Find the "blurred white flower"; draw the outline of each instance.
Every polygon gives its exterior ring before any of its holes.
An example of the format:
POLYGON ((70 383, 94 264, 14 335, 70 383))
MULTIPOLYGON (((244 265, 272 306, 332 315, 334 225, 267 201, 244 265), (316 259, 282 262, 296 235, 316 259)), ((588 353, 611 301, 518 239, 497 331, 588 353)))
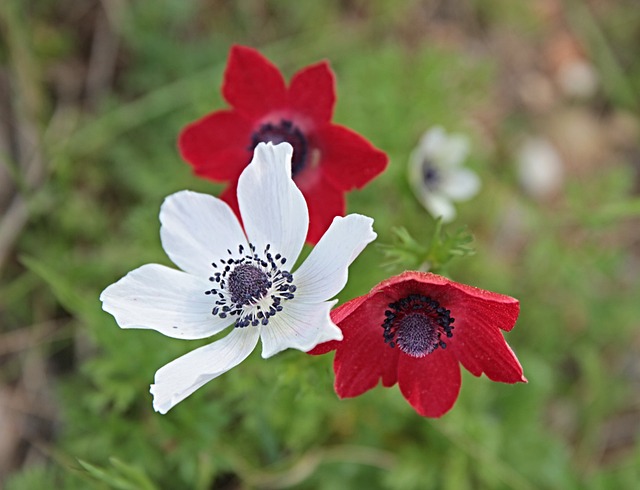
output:
POLYGON ((462 166, 469 150, 469 143, 467 137, 461 134, 447 134, 442 127, 434 127, 425 133, 411 156, 409 164, 409 182, 416 196, 430 214, 436 218, 441 217, 444 222, 450 222, 455 218, 456 212, 453 202, 468 200, 478 193, 481 183, 476 173, 462 166))
POLYGON ((565 94, 573 97, 584 98, 592 97, 597 91, 599 82, 597 73, 593 66, 584 59, 576 58, 562 65, 558 70, 557 76, 558 82, 562 90, 565 94))
POLYGON ((563 185, 564 177, 564 167, 560 156, 554 146, 546 139, 539 137, 529 137, 520 147, 517 155, 518 177, 521 186, 529 195, 537 199, 546 199, 557 193, 563 185))
POLYGON ((194 350, 159 369, 151 386, 154 409, 163 414, 209 381, 221 375, 246 359, 262 339, 262 357, 267 358, 289 347, 306 351, 323 342, 342 339, 342 332, 331 320, 329 313, 336 301, 330 301, 346 284, 348 267, 370 241, 375 240, 371 218, 355 214, 336 218, 305 261, 293 274, 289 272, 296 262, 304 243, 309 223, 307 206, 302 194, 291 178, 292 147, 287 143, 276 145, 261 143, 256 147, 253 159, 240 176, 237 190, 240 211, 246 234, 230 207, 224 201, 208 195, 184 191, 169 196, 162 205, 160 213, 162 245, 169 257, 182 271, 156 264, 143 265, 104 290, 100 296, 104 310, 112 314, 121 328, 154 329, 167 336, 184 339, 199 339, 212 336, 233 325, 232 331, 222 339, 194 350))

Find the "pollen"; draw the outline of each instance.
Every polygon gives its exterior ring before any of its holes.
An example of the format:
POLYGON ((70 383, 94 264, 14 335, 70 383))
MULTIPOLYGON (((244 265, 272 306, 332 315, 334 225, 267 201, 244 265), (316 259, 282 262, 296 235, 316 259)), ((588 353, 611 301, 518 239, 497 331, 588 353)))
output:
POLYGON ((248 264, 240 264, 229 274, 228 281, 228 288, 231 295, 231 301, 237 305, 247 305, 264 297, 268 290, 271 284, 267 275, 264 271, 254 265, 248 264))
POLYGON ((249 244, 248 251, 243 245, 239 245, 237 254, 227 250, 230 257, 221 259, 211 264, 215 272, 209 279, 216 286, 203 293, 216 299, 211 314, 220 318, 236 317, 235 327, 240 328, 251 326, 267 326, 271 317, 283 310, 283 303, 294 298, 296 287, 293 282, 293 275, 282 267, 287 259, 278 253, 273 254, 269 243, 260 255, 253 244, 249 244))
POLYGON ((446 340, 453 337, 453 324, 455 319, 450 316, 450 311, 443 307, 435 300, 429 297, 417 294, 412 294, 388 305, 389 309, 385 311, 385 319, 382 325, 384 330, 383 335, 385 342, 392 348, 398 347, 401 351, 412 357, 420 358, 430 354, 438 348, 446 349, 446 340))

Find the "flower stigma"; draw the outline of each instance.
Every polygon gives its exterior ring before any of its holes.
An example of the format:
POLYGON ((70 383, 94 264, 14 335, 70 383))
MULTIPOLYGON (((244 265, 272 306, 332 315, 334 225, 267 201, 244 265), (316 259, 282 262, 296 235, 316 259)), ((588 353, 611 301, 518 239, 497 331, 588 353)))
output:
POLYGON ((266 273, 254 265, 242 263, 236 266, 229 275, 228 280, 228 288, 231 295, 231 301, 238 305, 245 306, 264 297, 271 285, 271 283, 266 273))
POLYGON ((450 311, 443 307, 435 300, 429 297, 418 294, 410 294, 404 298, 388 305, 389 309, 385 311, 385 320, 382 325, 384 341, 392 348, 397 347, 409 356, 418 358, 423 357, 431 353, 439 347, 445 349, 447 344, 444 339, 453 337, 453 324, 455 319, 450 316, 450 311))
POLYGON ((270 319, 283 309, 283 302, 294 298, 296 287, 293 283, 293 275, 283 267, 287 259, 280 254, 271 252, 271 245, 267 244, 262 255, 258 254, 254 245, 249 243, 249 251, 242 245, 238 245, 238 254, 233 254, 231 250, 227 250, 231 257, 211 264, 214 269, 219 269, 208 279, 217 285, 204 293, 217 297, 211 314, 223 319, 229 316, 238 316, 234 327, 243 328, 249 326, 268 325, 270 319))
POLYGON ((293 147, 293 153, 291 166, 293 178, 305 168, 309 149, 307 139, 301 130, 289 120, 282 119, 278 125, 270 122, 262 124, 257 131, 252 134, 251 143, 248 148, 252 153, 257 145, 261 142, 276 144, 287 142, 293 147))

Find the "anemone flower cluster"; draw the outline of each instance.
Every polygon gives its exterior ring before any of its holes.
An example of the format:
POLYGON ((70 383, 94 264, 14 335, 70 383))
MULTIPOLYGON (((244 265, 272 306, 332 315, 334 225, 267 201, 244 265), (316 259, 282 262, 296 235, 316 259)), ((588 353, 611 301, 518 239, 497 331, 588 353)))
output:
POLYGON ((167 336, 182 339, 200 339, 212 336, 230 327, 232 331, 222 339, 194 350, 157 370, 151 390, 155 410, 164 413, 205 384, 242 362, 254 350, 260 338, 262 342, 262 357, 267 358, 287 348, 308 351, 319 343, 342 338, 341 330, 330 320, 330 310, 336 301, 330 301, 346 284, 348 267, 370 241, 375 240, 371 218, 355 214, 344 217, 336 217, 303 264, 291 273, 305 241, 309 219, 305 200, 291 177, 292 148, 287 142, 276 145, 261 143, 255 148, 255 156, 238 179, 237 196, 245 232, 227 204, 215 197, 188 191, 179 192, 168 197, 162 205, 160 213, 162 245, 169 257, 181 270, 155 264, 143 265, 104 290, 100 297, 104 310, 112 314, 121 328, 153 329, 167 336))
MULTIPOLYGON (((167 197, 160 209, 160 236, 163 248, 178 269, 156 264, 144 264, 105 289, 99 299, 121 328, 152 329, 170 337, 187 340, 208 338, 228 330, 227 335, 192 351, 159 369, 151 386, 154 410, 164 414, 210 381, 243 362, 262 341, 262 358, 268 358, 290 347, 315 355, 334 351, 335 390, 340 398, 356 397, 381 383, 385 388, 398 384, 400 391, 419 415, 439 418, 453 407, 461 387, 460 364, 474 375, 505 383, 526 382, 520 363, 500 332, 512 330, 520 312, 518 299, 461 284, 435 274, 409 271, 381 282, 367 294, 351 300, 331 311, 346 283, 350 264, 375 237, 372 218, 357 214, 345 215, 344 192, 364 186, 385 169, 388 157, 356 132, 331 122, 336 98, 334 74, 326 61, 309 66, 296 73, 287 86, 279 70, 254 49, 235 45, 231 50, 221 92, 231 108, 215 111, 188 125, 179 136, 179 152, 199 176, 228 183, 220 198, 185 190, 167 197), (315 245, 302 264, 294 268, 306 240, 315 245)), ((446 222, 455 218, 453 202, 468 199, 477 193, 481 184, 476 174, 461 166, 469 150, 466 138, 435 127, 425 134, 410 160, 409 179, 416 195, 429 212, 446 222)))

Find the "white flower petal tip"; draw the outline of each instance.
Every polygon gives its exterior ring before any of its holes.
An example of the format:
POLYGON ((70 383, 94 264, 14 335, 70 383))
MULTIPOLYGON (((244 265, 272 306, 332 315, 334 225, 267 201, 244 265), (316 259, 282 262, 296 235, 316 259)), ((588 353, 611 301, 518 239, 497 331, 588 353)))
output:
POLYGON ((269 244, 276 252, 282 254, 292 265, 301 252, 307 234, 309 219, 307 204, 300 190, 291 178, 291 168, 292 146, 285 142, 277 145, 260 143, 256 148, 252 162, 247 166, 240 176, 237 191, 240 211, 249 241, 261 252, 269 244))
POLYGON ((282 162, 285 162, 284 169, 288 176, 291 177, 291 164, 293 152, 293 146, 287 142, 283 142, 278 144, 274 144, 270 142, 261 142, 255 147, 253 159, 251 163, 256 163, 259 161, 265 162, 269 166, 273 166, 277 169, 282 168, 282 162))
POLYGON ((153 329, 169 337, 185 339, 199 339, 209 337, 219 332, 231 324, 231 319, 222 319, 211 316, 211 301, 206 296, 204 291, 210 288, 209 280, 194 277, 186 273, 157 264, 147 264, 130 272, 118 281, 105 289, 100 296, 103 310, 114 316, 118 325, 122 328, 153 329))
POLYGON ((236 366, 246 359, 256 347, 259 337, 258 330, 249 328, 236 328, 228 335, 220 340, 192 351, 176 359, 158 370, 155 376, 155 383, 150 387, 150 391, 153 396, 153 406, 156 411, 165 414, 172 408, 205 384, 236 366))
POLYGON ((319 344, 331 340, 342 340, 343 336, 341 330, 332 321, 330 317, 330 311, 337 301, 327 301, 319 303, 292 303, 287 305, 280 315, 274 317, 267 327, 262 328, 260 333, 263 345, 262 357, 266 359, 284 350, 291 348, 307 352, 319 344))
POLYGON ((412 152, 409 163, 408 177, 410 185, 417 198, 431 215, 436 218, 441 217, 444 222, 450 222, 455 218, 456 212, 452 202, 469 200, 479 192, 481 186, 481 182, 477 174, 462 165, 469 152, 469 140, 465 135, 452 133, 448 135, 443 128, 437 126, 426 132, 421 139, 417 148, 412 152))
MULTIPOLYGON (((307 352, 314 348, 318 345, 330 341, 342 341, 344 337, 342 332, 340 328, 332 322, 332 325, 328 325, 321 333, 317 340, 313 346, 303 351, 307 352)), ((336 302, 333 303, 335 306, 336 302)))
POLYGON ((376 239, 377 235, 373 230, 373 218, 357 214, 352 214, 345 217, 336 217, 326 232, 309 255, 306 260, 298 269, 294 275, 298 291, 298 297, 305 302, 325 301, 333 297, 341 291, 348 281, 348 268, 369 243, 376 239))

